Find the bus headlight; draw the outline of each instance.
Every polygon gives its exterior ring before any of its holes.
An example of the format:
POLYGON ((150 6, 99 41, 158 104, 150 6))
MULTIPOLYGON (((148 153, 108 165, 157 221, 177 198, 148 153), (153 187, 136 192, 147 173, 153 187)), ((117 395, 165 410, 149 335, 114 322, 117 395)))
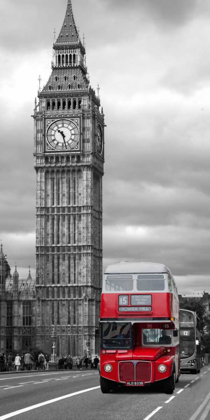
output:
POLYGON ((167 369, 166 365, 162 364, 161 363, 158 367, 158 371, 161 373, 165 373, 167 369))
POLYGON ((107 373, 111 372, 113 368, 111 364, 106 364, 104 368, 104 369, 107 373))

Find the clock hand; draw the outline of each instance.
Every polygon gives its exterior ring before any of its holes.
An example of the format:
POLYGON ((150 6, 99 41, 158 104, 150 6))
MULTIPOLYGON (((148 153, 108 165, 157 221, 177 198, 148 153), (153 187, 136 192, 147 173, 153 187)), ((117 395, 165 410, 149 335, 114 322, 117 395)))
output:
POLYGON ((62 135, 64 142, 65 147, 67 150, 67 145, 65 139, 66 137, 63 131, 59 130, 57 131, 62 135))
POLYGON ((58 131, 62 136, 64 140, 66 136, 65 135, 63 131, 59 130, 58 131))

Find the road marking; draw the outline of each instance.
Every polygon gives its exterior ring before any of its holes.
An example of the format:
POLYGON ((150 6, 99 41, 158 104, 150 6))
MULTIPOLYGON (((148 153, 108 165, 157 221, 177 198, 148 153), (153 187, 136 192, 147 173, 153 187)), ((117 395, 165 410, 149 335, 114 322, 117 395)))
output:
POLYGON ((92 376, 94 374, 90 373, 85 373, 87 374, 80 375, 83 377, 88 376, 92 376))
POLYGON ((186 384, 184 388, 186 388, 190 386, 190 384, 187 384, 187 386, 186 384))
MULTIPOLYGON (((59 375, 65 372, 60 373, 62 372, 41 373, 35 373, 34 371, 34 374, 28 374, 24 376, 23 375, 22 373, 16 374, 16 375, 12 377, 7 377, 9 376, 2 378, 0 378, 0 381, 5 381, 20 378, 21 376, 21 380, 23 378, 29 378, 37 376, 46 376, 59 375)), ((74 374, 74 371, 70 372, 69 371, 65 373, 72 374, 74 374)), ((81 374, 81 372, 78 373, 81 374)))
MULTIPOLYGON (((147 420, 151 418, 151 417, 161 409, 163 408, 161 407, 157 407, 157 409, 156 409, 146 417, 142 420, 147 420)), ((1 416, 0 419, 1 420, 1 416)))
POLYGON ((210 403, 209 403, 206 408, 199 420, 205 420, 210 410, 210 403))
POLYGON ((9 390, 14 388, 23 387, 23 385, 18 385, 16 386, 10 386, 6 388, 4 388, 4 390, 8 390, 9 388, 9 390))
MULTIPOLYGON (((200 413, 204 407, 208 402, 210 398, 210 391, 209 394, 208 394, 203 402, 196 411, 193 415, 189 420, 195 420, 196 418, 200 413)), ((1 420, 1 417, 0 419, 1 420)))
MULTIPOLYGON (((66 399, 88 392, 95 390, 97 390, 101 387, 100 386, 96 386, 98 387, 95 387, 79 391, 63 396, 50 400, 25 408, 22 409, 2 416, 0 416, 0 420, 6 420, 8 419, 19 415, 36 409, 53 403, 66 399)), ((146 420, 151 417, 147 417, 147 418, 143 420, 146 420)), ((163 407, 159 407, 158 409, 162 408, 163 407)))
POLYGON ((30 382, 19 383, 20 385, 24 385, 33 383, 35 381, 28 381, 30 382))
POLYGON ((179 394, 185 389, 181 389, 176 393, 179 394))
POLYGON ((165 403, 169 403, 171 401, 176 397, 174 396, 170 397, 166 402, 165 400, 165 403))
MULTIPOLYGON (((46 379, 42 380, 41 384, 42 383, 49 382, 51 379, 46 379)), ((64 379, 64 378, 63 377, 63 379, 64 379)), ((68 379, 68 378, 67 377, 67 379, 68 379)))
POLYGON ((40 384, 44 382, 42 381, 40 382, 33 382, 33 386, 35 384, 40 384))
MULTIPOLYGON (((19 383, 18 386, 14 386, 14 387, 23 386, 29 384, 33 385, 40 384, 44 384, 49 382, 50 381, 59 381, 71 379, 76 378, 80 376, 83 377, 87 376, 91 376, 94 374, 90 373, 86 373, 82 375, 80 375, 63 377, 59 378, 50 378, 44 379, 40 381, 31 381, 19 383)), ((0 386, 0 388, 6 389, 10 389, 13 388, 9 385, 6 385, 6 383, 4 386, 0 386)))

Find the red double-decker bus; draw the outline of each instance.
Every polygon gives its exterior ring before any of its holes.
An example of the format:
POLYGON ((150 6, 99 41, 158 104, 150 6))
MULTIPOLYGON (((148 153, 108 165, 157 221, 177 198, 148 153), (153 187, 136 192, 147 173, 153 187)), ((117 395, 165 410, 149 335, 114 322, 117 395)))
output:
POLYGON ((104 275, 101 300, 101 313, 100 317, 101 333, 100 374, 101 393, 107 393, 117 388, 120 384, 124 386, 144 386, 157 382, 161 385, 164 385, 164 389, 167 394, 172 394, 179 377, 180 364, 179 353, 179 304, 178 293, 174 279, 169 269, 161 264, 140 262, 136 263, 123 262, 108 267, 104 275))

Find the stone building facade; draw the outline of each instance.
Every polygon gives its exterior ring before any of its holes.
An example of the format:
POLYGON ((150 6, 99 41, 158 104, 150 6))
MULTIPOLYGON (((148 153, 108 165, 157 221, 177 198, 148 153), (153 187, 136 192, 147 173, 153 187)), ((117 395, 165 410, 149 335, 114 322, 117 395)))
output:
POLYGON ((10 268, 5 255, 3 252, 3 247, 1 244, 0 259, 0 352, 8 354, 10 352, 23 352, 36 347, 36 306, 37 300, 35 292, 35 282, 31 276, 30 269, 27 279, 23 280, 19 279, 18 271, 16 266, 13 275, 10 274, 10 268))
POLYGON ((0 312, 0 351, 5 353, 29 350, 36 347, 51 355, 52 341, 56 343, 56 354, 59 356, 68 354, 81 356, 86 353, 93 354, 99 352, 99 317, 102 274, 102 180, 104 168, 104 116, 99 97, 91 87, 86 65, 86 52, 84 42, 80 38, 73 14, 71 0, 68 0, 64 21, 58 37, 53 46, 54 55, 51 74, 47 83, 43 89, 39 89, 38 97, 35 101, 34 117, 34 163, 36 174, 36 280, 31 279, 30 271, 27 280, 20 280, 16 267, 13 276, 10 275, 10 268, 1 248, 0 312))
POLYGON ((39 92, 38 99, 34 112, 35 134, 34 148, 36 179, 36 292, 38 297, 36 326, 37 346, 48 350, 53 328, 55 332, 58 353, 84 354, 85 350, 94 353, 99 347, 98 325, 102 274, 102 181, 104 161, 104 117, 99 98, 90 86, 86 63, 86 53, 84 44, 81 40, 74 19, 71 1, 68 0, 66 13, 60 33, 53 46, 54 56, 51 74, 47 83, 39 92))

